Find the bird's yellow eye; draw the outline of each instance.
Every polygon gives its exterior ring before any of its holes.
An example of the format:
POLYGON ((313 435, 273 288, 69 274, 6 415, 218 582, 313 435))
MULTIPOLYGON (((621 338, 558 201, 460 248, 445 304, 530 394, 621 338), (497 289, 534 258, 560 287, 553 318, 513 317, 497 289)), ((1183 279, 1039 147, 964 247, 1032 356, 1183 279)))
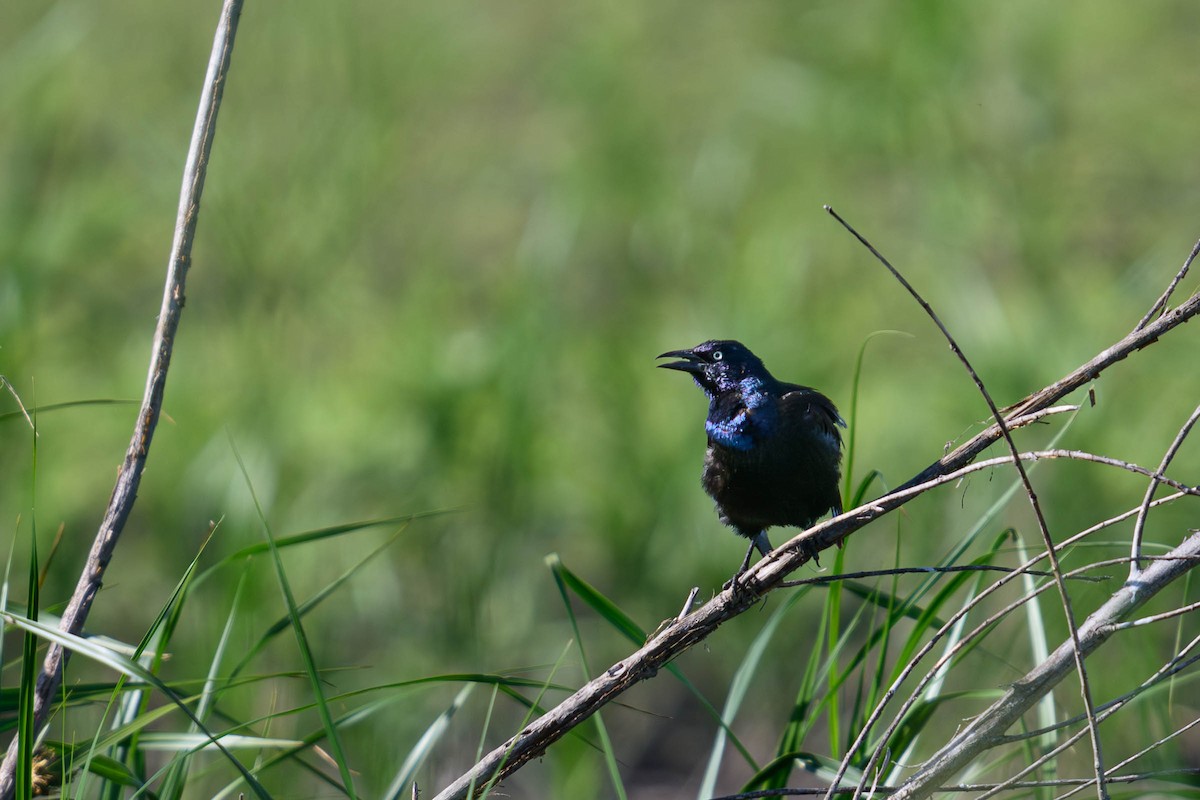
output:
POLYGON ((712 353, 712 360, 715 362, 720 362, 723 358, 723 352, 718 350, 712 353))

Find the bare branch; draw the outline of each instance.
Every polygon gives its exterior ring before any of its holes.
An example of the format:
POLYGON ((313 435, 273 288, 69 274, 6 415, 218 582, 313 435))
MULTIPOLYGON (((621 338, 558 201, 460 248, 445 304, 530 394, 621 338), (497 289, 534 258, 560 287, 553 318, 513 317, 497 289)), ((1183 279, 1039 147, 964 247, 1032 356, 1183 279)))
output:
POLYGON ((1168 448, 1158 468, 1152 476, 1135 524, 1132 540, 1132 557, 1129 577, 1131 581, 1136 579, 1140 570, 1139 558, 1141 554, 1141 546, 1146 518, 1154 495, 1160 482, 1160 478, 1170 464, 1174 457, 1200 416, 1200 406, 1197 406, 1190 417, 1181 428, 1176 437, 1168 448))
MULTIPOLYGON (((973 564, 940 567, 931 566, 882 569, 813 577, 799 580, 781 582, 777 588, 792 588, 809 585, 824 585, 847 580, 908 574, 945 574, 965 572, 984 572, 1017 573, 1038 577, 1053 577, 1054 573, 1046 571, 1029 570, 986 564, 973 564)), ((1074 575, 1071 579, 1089 582, 1101 582, 1108 578, 1101 576, 1084 576, 1074 575)))
MULTIPOLYGON (((118 540, 134 504, 151 442, 161 411, 166 379, 175 337, 184 304, 185 281, 190 262, 201 197, 225 81, 228 71, 242 0, 225 0, 219 20, 185 167, 163 297, 153 343, 146 387, 131 439, 111 497, 76 588, 61 618, 60 629, 76 635, 80 634, 118 540)), ((35 729, 40 729, 46 720, 50 707, 49 701, 58 688, 69 652, 55 643, 49 647, 35 690, 34 709, 35 729)), ((11 798, 14 792, 17 740, 14 736, 0 769, 0 798, 11 798)))
MULTIPOLYGON (((987 749, 1000 741, 1003 734, 1036 702, 1073 671, 1075 647, 1072 641, 1060 645, 1051 656, 1009 687, 1003 696, 956 735, 895 793, 894 797, 906 800, 929 797, 950 777, 987 749)), ((1114 625, 1194 566, 1194 559, 1200 555, 1200 534, 1193 534, 1163 560, 1157 560, 1143 572, 1138 584, 1126 584, 1084 622, 1079 628, 1079 641, 1085 657, 1105 642, 1115 631, 1114 625)))
POLYGON ((1162 295, 1158 298, 1134 329, 1135 332, 1143 329, 1155 315, 1165 308, 1172 294, 1188 272, 1193 262, 1200 253, 1200 241, 1197 241, 1189 255, 1162 295))
MULTIPOLYGON (((1094 777, 1082 778, 1064 778, 1040 781, 1019 781, 1014 783, 968 784, 949 785, 941 788, 941 792, 972 793, 998 788, 1026 789, 1064 787, 1085 788, 1094 782, 1094 777)), ((783 788, 779 789, 760 790, 716 797, 711 800, 759 800, 763 798, 794 797, 804 797, 825 794, 827 790, 819 788, 783 788)), ((1128 784, 1159 779, 1176 779, 1181 777, 1200 774, 1200 767, 1173 768, 1125 775, 1109 775, 1106 779, 1111 783, 1128 784)), ((880 786, 871 788, 873 792, 885 796, 892 795, 897 791, 895 787, 880 786)), ((835 795, 852 794, 856 788, 852 786, 834 788, 835 795)))

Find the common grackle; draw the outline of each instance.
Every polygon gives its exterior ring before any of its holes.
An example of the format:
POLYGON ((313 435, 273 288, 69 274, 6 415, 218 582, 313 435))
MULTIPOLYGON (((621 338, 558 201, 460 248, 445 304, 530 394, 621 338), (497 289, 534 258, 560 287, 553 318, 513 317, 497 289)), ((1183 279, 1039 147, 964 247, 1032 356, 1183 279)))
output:
POLYGON ((839 487, 842 440, 837 426, 846 426, 831 400, 812 388, 778 381, 749 349, 735 340, 712 340, 686 350, 669 351, 659 356, 683 359, 657 366, 689 373, 709 398, 709 411, 705 425, 708 441, 701 484, 713 499, 721 521, 752 542, 737 576, 745 571, 756 548, 764 556, 772 550, 766 531, 771 526, 808 527, 827 512, 842 513, 842 503, 839 487))

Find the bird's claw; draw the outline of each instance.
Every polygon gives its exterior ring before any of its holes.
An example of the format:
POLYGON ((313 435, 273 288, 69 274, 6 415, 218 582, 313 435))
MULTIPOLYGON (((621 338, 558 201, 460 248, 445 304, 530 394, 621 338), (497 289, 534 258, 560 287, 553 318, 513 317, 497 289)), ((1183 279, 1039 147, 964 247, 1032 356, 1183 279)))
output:
POLYGON ((722 591, 731 591, 734 598, 739 598, 743 596, 757 596, 749 581, 743 579, 746 574, 747 570, 740 570, 722 585, 722 591))
POLYGON ((819 560, 819 550, 814 543, 806 541, 801 543, 799 551, 815 564, 818 569, 822 567, 819 560))

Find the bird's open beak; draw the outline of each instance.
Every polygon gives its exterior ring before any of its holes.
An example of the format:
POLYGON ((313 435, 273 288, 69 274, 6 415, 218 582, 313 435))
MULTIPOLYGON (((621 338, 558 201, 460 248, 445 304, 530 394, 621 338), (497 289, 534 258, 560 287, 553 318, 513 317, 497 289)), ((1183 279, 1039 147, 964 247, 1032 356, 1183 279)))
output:
POLYGON ((701 358, 689 350, 666 351, 657 357, 662 358, 671 357, 685 359, 683 360, 660 364, 657 367, 677 370, 695 374, 702 372, 704 368, 704 364, 701 358))

